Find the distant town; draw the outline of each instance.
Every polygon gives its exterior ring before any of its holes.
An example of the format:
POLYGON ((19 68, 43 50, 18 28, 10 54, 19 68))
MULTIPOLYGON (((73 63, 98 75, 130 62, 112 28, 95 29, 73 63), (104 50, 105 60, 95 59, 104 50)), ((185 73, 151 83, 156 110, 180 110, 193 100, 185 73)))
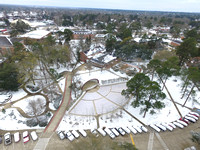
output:
POLYGON ((105 9, 40 7, 7 5, 0 5, 0 144, 0 149, 33 150, 69 149, 74 150, 92 150, 96 149, 107 150, 111 149, 122 150, 158 150, 162 149, 189 150, 198 150, 200 146, 200 130, 199 126, 200 104, 200 13, 163 12, 155 11, 141 11, 105 9))

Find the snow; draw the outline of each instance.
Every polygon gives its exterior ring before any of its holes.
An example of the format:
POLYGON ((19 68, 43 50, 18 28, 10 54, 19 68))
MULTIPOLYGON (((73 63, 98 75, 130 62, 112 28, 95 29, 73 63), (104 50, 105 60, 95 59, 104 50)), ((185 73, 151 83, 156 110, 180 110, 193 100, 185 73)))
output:
POLYGON ((16 92, 10 92, 12 95, 12 97, 10 101, 13 102, 22 98, 26 96, 28 94, 22 89, 20 89, 16 92))
MULTIPOLYGON (((43 100, 42 101, 42 104, 40 104, 44 106, 46 103, 46 101, 44 97, 39 95, 35 95, 37 96, 32 96, 19 101, 20 102, 16 102, 16 103, 12 105, 15 107, 20 107, 25 113, 29 114, 30 113, 29 102, 33 100, 35 100, 35 101, 39 99, 43 100)), ((40 114, 44 112, 45 108, 42 110, 41 110, 40 114)))
POLYGON ((25 123, 27 119, 21 116, 21 114, 16 110, 18 109, 13 108, 9 108, 8 110, 7 108, 5 114, 0 111, 0 129, 3 130, 13 130, 30 129, 43 129, 43 127, 35 126, 37 127, 28 127, 25 123))
POLYGON ((48 35, 49 33, 50 35, 50 32, 45 30, 36 30, 32 31, 20 36, 21 37, 29 38, 36 39, 40 39, 48 35))

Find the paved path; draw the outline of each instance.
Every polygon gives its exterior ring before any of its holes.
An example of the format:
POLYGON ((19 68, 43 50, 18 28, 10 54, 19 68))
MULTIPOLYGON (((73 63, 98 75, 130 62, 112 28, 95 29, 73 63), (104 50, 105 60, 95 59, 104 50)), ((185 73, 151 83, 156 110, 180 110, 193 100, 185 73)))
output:
POLYGON ((155 132, 156 136, 158 139, 161 145, 163 146, 164 150, 169 150, 169 149, 163 140, 160 136, 159 133, 156 132, 156 134, 155 132))
POLYGON ((154 132, 150 132, 148 144, 148 146, 147 150, 153 150, 153 144, 154 136, 154 132))
POLYGON ((44 133, 49 133, 50 131, 50 133, 54 132, 57 128, 60 122, 63 117, 64 113, 65 115, 66 110, 69 105, 71 98, 71 89, 70 89, 72 78, 72 73, 68 73, 66 78, 65 85, 65 90, 63 96, 62 102, 59 108, 55 114, 54 115, 47 127, 45 128, 44 133))

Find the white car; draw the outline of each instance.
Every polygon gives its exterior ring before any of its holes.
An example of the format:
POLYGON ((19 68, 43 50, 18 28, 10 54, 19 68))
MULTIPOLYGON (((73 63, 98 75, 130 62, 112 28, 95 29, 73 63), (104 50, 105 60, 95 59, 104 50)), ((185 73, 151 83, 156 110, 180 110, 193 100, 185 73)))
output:
POLYGON ((198 113, 194 112, 190 112, 189 114, 196 115, 194 116, 199 117, 200 115, 198 113))
POLYGON ((198 120, 198 117, 195 116, 190 114, 185 115, 195 119, 196 120, 198 120))
POLYGON ((114 128, 109 129, 116 135, 114 136, 119 136, 119 132, 114 128))
POLYGON ((172 123, 168 123, 168 125, 174 129, 177 127, 172 123))
POLYGON ((80 129, 78 130, 80 134, 84 137, 88 136, 87 135, 87 133, 82 129, 80 129))
POLYGON ((164 125, 159 124, 155 124, 157 127, 164 131, 166 131, 166 127, 162 126, 164 125))
POLYGON ((128 127, 131 131, 132 132, 135 134, 138 132, 131 126, 128 126, 128 127))
POLYGON ((170 131, 174 130, 173 129, 173 127, 172 127, 166 123, 160 123, 170 131))
POLYGON ((134 130, 135 128, 137 132, 138 131, 140 133, 142 133, 142 130, 137 126, 133 126, 134 130))
POLYGON ((60 139, 63 140, 65 137, 64 133, 62 131, 58 131, 57 133, 60 139))
POLYGON ((80 136, 76 130, 72 130, 72 132, 71 133, 75 136, 73 137, 78 138, 80 136))
POLYGON ((101 128, 98 128, 97 130, 102 136, 106 136, 106 132, 101 128))
POLYGON ((69 131, 65 131, 66 138, 67 138, 71 141, 73 141, 75 138, 73 134, 69 131))
POLYGON ((35 131, 33 131, 30 133, 33 141, 35 141, 39 138, 38 137, 35 131))
POLYGON ((19 142, 20 140, 20 136, 19 132, 15 132, 17 133, 14 133, 14 140, 15 142, 19 142))
POLYGON ((148 129, 145 127, 143 126, 139 127, 143 130, 141 131, 148 132, 148 129))
POLYGON ((158 127, 153 124, 150 124, 150 128, 151 127, 158 132, 162 131, 158 128, 158 127))
POLYGON ((4 135, 4 139, 5 145, 8 145, 12 143, 11 136, 10 132, 9 132, 4 135))
POLYGON ((90 129, 91 133, 97 137, 99 136, 99 135, 96 129, 91 129, 91 131, 90 129))
POLYGON ((180 120, 176 120, 177 122, 185 126, 188 126, 186 122, 185 124, 185 122, 180 120))
POLYGON ((113 139, 115 138, 115 136, 113 132, 108 128, 106 128, 104 129, 107 134, 113 139))
POLYGON ((122 128, 126 133, 130 134, 131 133, 130 129, 129 129, 125 126, 122 127, 122 128))
POLYGON ((185 127, 181 124, 177 122, 173 122, 173 124, 180 128, 184 128, 185 127))
POLYGON ((24 131, 23 134, 23 142, 26 143, 30 140, 28 131, 24 131))
POLYGON ((120 131, 118 132, 122 135, 125 135, 126 134, 122 128, 120 127, 116 129, 118 130, 116 131, 120 131))
POLYGON ((189 116, 185 116, 184 118, 194 123, 197 121, 193 118, 189 116))

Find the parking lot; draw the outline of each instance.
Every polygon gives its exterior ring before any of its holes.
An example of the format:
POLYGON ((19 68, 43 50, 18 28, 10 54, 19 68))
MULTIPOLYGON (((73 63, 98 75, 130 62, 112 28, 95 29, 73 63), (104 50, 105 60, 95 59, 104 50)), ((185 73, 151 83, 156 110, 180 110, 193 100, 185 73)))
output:
MULTIPOLYGON (((4 137, 2 143, 0 145, 0 150, 33 150, 35 145, 36 145, 37 141, 38 140, 34 141, 32 140, 30 136, 30 141, 26 142, 28 143, 23 143, 23 140, 22 135, 23 131, 19 131, 20 133, 20 138, 21 138, 19 142, 15 143, 14 140, 13 134, 16 132, 12 131, 11 133, 12 143, 9 145, 5 145, 4 142, 4 137)), ((37 132, 38 137, 40 137, 41 133, 37 132)), ((29 131, 29 135, 30 133, 32 131, 29 131)), ((0 134, 3 135, 5 134, 0 134)))

